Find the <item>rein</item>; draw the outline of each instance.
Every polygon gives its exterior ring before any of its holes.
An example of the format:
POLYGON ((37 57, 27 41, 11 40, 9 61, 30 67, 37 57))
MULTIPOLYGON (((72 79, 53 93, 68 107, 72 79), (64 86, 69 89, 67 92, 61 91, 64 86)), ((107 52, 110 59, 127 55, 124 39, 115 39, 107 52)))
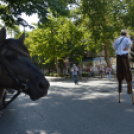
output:
POLYGON ((1 55, 1 51, 8 45, 4 45, 0 47, 0 64, 3 70, 6 70, 8 76, 12 78, 15 82, 16 84, 20 85, 21 89, 19 89, 15 95, 9 100, 11 101, 9 101, 5 104, 4 105, 4 106, 0 108, 0 110, 4 109, 5 108, 14 100, 19 96, 21 92, 25 92, 28 88, 27 84, 28 80, 26 80, 26 84, 22 83, 17 79, 19 78, 17 78, 11 74, 11 73, 8 69, 2 62, 1 55))

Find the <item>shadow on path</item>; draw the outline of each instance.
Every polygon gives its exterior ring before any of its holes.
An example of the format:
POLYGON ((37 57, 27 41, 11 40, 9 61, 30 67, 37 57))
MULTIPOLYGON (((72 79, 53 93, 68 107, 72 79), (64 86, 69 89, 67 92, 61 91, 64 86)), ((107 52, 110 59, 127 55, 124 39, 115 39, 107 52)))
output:
POLYGON ((29 97, 22 94, 6 109, 4 111, 4 115, 0 117, 0 134, 117 134, 129 134, 129 132, 134 133, 133 125, 134 121, 134 107, 131 102, 131 96, 127 94, 126 89, 126 85, 123 85, 123 91, 121 95, 121 102, 119 105, 118 100, 117 83, 113 81, 109 82, 105 81, 101 81, 97 81, 80 82, 76 87, 73 82, 69 83, 68 81, 64 82, 50 82, 51 88, 50 86, 49 92, 47 96, 39 100, 34 102, 29 99, 29 97))

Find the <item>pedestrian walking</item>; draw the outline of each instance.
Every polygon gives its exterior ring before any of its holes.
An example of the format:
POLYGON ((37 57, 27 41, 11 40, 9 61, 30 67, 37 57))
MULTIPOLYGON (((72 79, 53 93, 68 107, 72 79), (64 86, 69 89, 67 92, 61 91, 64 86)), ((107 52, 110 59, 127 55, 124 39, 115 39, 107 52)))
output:
POLYGON ((106 71, 108 76, 108 80, 112 79, 111 78, 111 76, 112 68, 110 66, 108 66, 106 71))
POLYGON ((90 69, 90 74, 93 78, 94 76, 94 71, 95 71, 93 66, 91 66, 90 69))
POLYGON ((126 79, 127 83, 128 87, 127 85, 127 90, 128 94, 132 94, 132 98, 133 100, 132 87, 132 83, 131 85, 132 79, 132 75, 131 71, 128 57, 129 49, 130 49, 132 45, 132 41, 128 38, 127 38, 126 34, 127 36, 127 32, 128 31, 124 30, 122 31, 121 32, 121 37, 116 40, 113 45, 113 47, 116 51, 115 52, 117 56, 116 59, 117 57, 117 77, 119 84, 119 89, 118 87, 119 95, 119 101, 120 103, 120 99, 121 85, 123 80, 126 79))
POLYGON ((77 78, 78 72, 78 68, 74 63, 73 66, 71 70, 73 74, 74 80, 75 85, 78 84, 78 76, 77 78))
POLYGON ((100 68, 100 75, 102 79, 103 73, 103 69, 101 65, 100 68))
POLYGON ((89 65, 87 69, 88 75, 89 79, 91 76, 90 67, 89 65))

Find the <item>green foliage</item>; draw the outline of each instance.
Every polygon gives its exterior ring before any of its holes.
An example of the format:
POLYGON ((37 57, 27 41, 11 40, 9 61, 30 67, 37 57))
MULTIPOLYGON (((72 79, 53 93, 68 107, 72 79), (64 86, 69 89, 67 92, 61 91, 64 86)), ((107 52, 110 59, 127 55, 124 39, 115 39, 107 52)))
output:
POLYGON ((50 77, 51 76, 57 77, 57 73, 50 73, 50 77))
POLYGON ((114 52, 113 51, 113 45, 112 47, 113 42, 121 30, 125 26, 122 19, 124 8, 124 1, 112 0, 81 0, 81 3, 80 3, 78 8, 74 11, 72 11, 76 13, 75 15, 75 19, 76 17, 75 23, 81 30, 84 34, 84 45, 88 46, 85 48, 88 52, 89 51, 95 55, 95 54, 101 52, 103 49, 105 53, 105 58, 108 65, 110 64, 109 57, 109 56, 113 56, 114 52))
POLYGON ((39 22, 37 23, 41 24, 46 23, 48 19, 47 16, 48 12, 49 13, 48 9, 50 9, 54 15, 55 15, 57 11, 57 13, 64 16, 69 14, 69 10, 67 6, 69 3, 73 3, 77 1, 73 0, 40 0, 18 0, 1 0, 2 3, 0 3, 0 19, 4 21, 6 27, 7 26, 14 27, 14 25, 21 25, 26 27, 27 26, 31 27, 29 28, 33 28, 33 27, 29 25, 26 21, 27 20, 22 19, 21 14, 24 13, 29 16, 35 13, 37 13, 37 14, 39 18, 39 22))
MULTIPOLYGON (((57 73, 49 73, 51 74, 47 73, 48 74, 44 73, 45 76, 48 76, 57 77, 57 73)), ((60 77, 64 77, 63 73, 60 73, 59 77, 60 75, 60 77)), ((70 77, 69 74, 66 74, 65 77, 70 77)))
POLYGON ((122 14, 123 23, 124 23, 126 27, 130 27, 131 25, 131 29, 134 30, 134 19, 133 14, 134 16, 134 9, 133 11, 134 7, 134 1, 132 0, 128 0, 130 1, 126 0, 122 2, 124 2, 124 10, 122 10, 126 13, 122 14))
POLYGON ((61 72, 60 75, 60 77, 63 77, 64 76, 61 72))
POLYGON ((121 29, 127 28, 130 32, 129 31, 130 36, 134 36, 134 16, 133 18, 134 10, 133 11, 134 4, 133 0, 88 0, 80 0, 82 1, 74 0, 44 0, 46 1, 38 0, 32 0, 28 1, 22 0, 16 1, 18 0, 2 0, 5 4, 2 3, 0 7, 0 19, 3 20, 6 26, 9 26, 8 31, 12 34, 13 30, 15 34, 15 38, 19 38, 22 33, 17 28, 16 30, 15 25, 19 25, 28 26, 27 22, 20 17, 21 13, 25 13, 30 16, 34 13, 37 13, 39 18, 39 23, 40 27, 38 27, 29 33, 26 32, 26 38, 25 42, 30 52, 30 54, 34 63, 40 66, 45 66, 49 68, 56 65, 58 60, 58 65, 62 68, 64 64, 64 60, 67 56, 70 61, 78 62, 82 61, 82 57, 84 52, 84 50, 89 51, 94 55, 102 51, 107 44, 106 51, 110 52, 109 53, 112 57, 114 53, 112 45, 114 40, 119 36, 121 29), (77 6, 77 8, 73 9, 69 15, 68 3, 75 3, 77 6), (67 15, 69 19, 65 18, 67 15))
POLYGON ((82 77, 88 77, 88 72, 83 72, 82 75, 82 77))
POLYGON ((44 57, 44 64, 46 64, 55 59, 59 59, 59 62, 62 62, 63 64, 62 60, 69 56, 70 57, 75 57, 79 62, 82 56, 83 55, 81 47, 82 43, 81 41, 82 37, 81 31, 69 20, 62 17, 57 18, 57 21, 53 16, 49 16, 49 18, 50 22, 47 24, 42 26, 42 28, 38 28, 29 33, 29 35, 27 39, 26 37, 25 44, 27 44, 27 45, 31 55, 32 56, 34 56, 35 55, 39 57, 37 58, 44 57), (75 54, 77 55, 74 55, 75 54))
POLYGON ((122 22, 119 15, 120 15, 120 3, 114 0, 115 1, 109 0, 92 0, 94 1, 86 0, 82 0, 82 4, 81 8, 83 16, 81 17, 84 18, 82 23, 83 23, 86 28, 90 32, 85 33, 85 39, 87 39, 87 42, 85 43, 89 44, 89 47, 91 51, 98 49, 97 51, 99 51, 101 50, 100 46, 101 46, 100 44, 104 45, 107 40, 109 40, 109 47, 110 46, 112 45, 112 41, 111 43, 110 41, 114 40, 115 36, 116 31, 117 32, 119 33, 121 30, 122 26, 122 22))

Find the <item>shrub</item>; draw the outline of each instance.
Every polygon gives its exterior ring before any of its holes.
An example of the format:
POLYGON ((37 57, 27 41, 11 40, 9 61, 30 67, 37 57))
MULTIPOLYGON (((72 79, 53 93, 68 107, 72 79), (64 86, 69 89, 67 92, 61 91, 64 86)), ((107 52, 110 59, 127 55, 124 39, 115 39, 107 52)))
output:
POLYGON ((63 77, 63 75, 64 74, 60 73, 60 77, 63 77))
POLYGON ((51 76, 57 77, 57 73, 50 73, 50 77, 51 76))
POLYGON ((69 74, 64 75, 67 77, 69 77, 69 74))
POLYGON ((82 75, 82 77, 88 77, 88 72, 83 72, 82 75))
POLYGON ((44 76, 50 76, 50 74, 48 73, 44 73, 44 76))

